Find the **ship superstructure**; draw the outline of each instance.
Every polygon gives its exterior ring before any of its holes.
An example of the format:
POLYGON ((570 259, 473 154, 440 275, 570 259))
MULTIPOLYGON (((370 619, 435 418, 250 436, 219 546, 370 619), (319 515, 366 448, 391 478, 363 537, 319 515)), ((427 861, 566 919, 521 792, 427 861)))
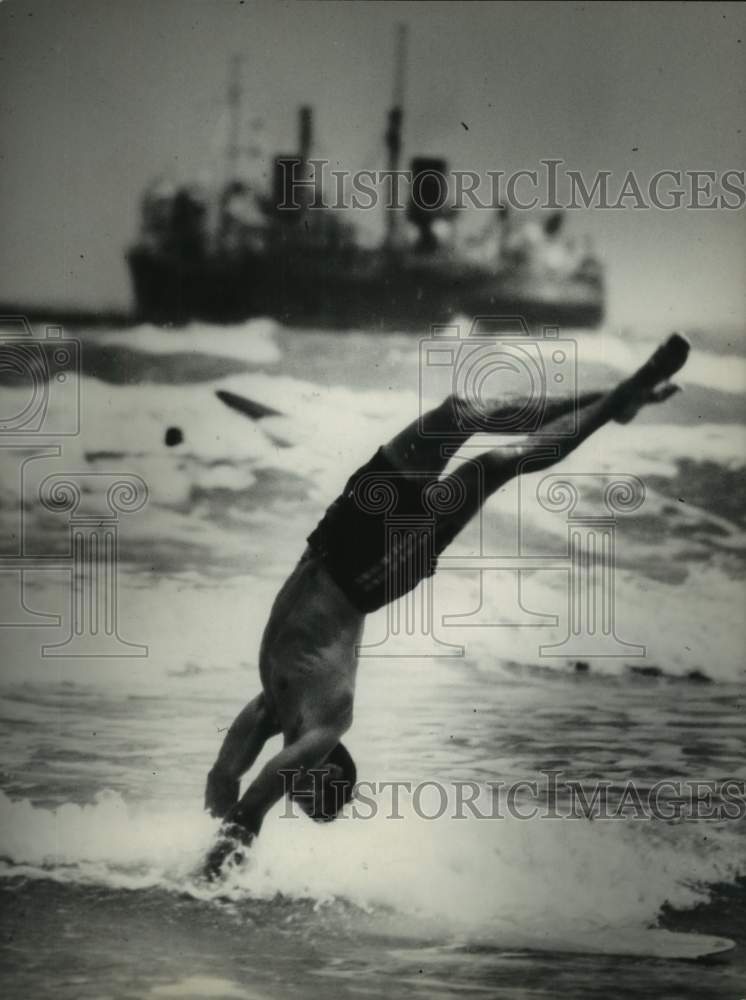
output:
MULTIPOLYGON (((384 236, 376 247, 361 241, 350 210, 327 206, 314 179, 312 108, 305 106, 299 110, 297 151, 273 157, 270 183, 264 191, 240 170, 239 139, 242 96, 235 71, 229 86, 230 123, 225 173, 216 189, 156 182, 143 196, 139 237, 127 253, 137 310, 141 319, 162 323, 181 323, 194 319, 228 323, 254 316, 269 316, 292 325, 344 329, 423 329, 458 315, 516 315, 535 325, 596 326, 602 318, 604 295, 602 268, 590 249, 565 238, 560 211, 537 220, 501 207, 491 211, 480 238, 456 239, 456 214, 448 199, 448 163, 442 158, 413 156, 409 166, 407 202, 384 210, 384 236)), ((387 176, 400 174, 406 34, 399 32, 394 91, 385 134, 387 176)))

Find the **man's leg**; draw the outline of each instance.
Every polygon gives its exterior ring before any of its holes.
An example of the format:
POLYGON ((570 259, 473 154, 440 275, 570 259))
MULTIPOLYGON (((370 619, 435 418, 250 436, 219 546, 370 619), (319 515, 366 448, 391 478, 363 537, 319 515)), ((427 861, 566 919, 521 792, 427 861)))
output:
POLYGON ((208 775, 205 793, 205 807, 214 817, 223 818, 238 800, 240 778, 253 764, 267 740, 280 732, 280 727, 268 708, 264 694, 259 694, 241 711, 229 729, 214 765, 208 775))
POLYGON ((675 333, 655 351, 648 361, 631 376, 580 412, 575 433, 571 418, 564 417, 549 424, 542 438, 524 445, 513 458, 522 471, 540 471, 553 465, 576 449, 584 440, 611 420, 621 423, 628 423, 644 405, 664 402, 678 391, 678 386, 666 383, 686 362, 690 348, 687 340, 675 333))
POLYGON ((661 403, 678 391, 674 385, 659 385, 678 371, 685 363, 689 350, 688 341, 674 333, 636 373, 605 395, 592 394, 579 398, 579 410, 577 417, 571 411, 546 425, 540 438, 521 443, 508 454, 495 449, 485 452, 457 468, 452 475, 463 487, 459 492, 465 499, 458 510, 441 518, 436 526, 436 547, 440 552, 472 518, 489 496, 519 474, 541 471, 559 462, 611 419, 626 424, 646 403, 661 403))
MULTIPOLYGON (((521 415, 531 410, 531 400, 524 398, 512 398, 483 407, 450 394, 441 404, 406 427, 385 445, 383 451, 391 463, 404 473, 415 475, 431 474, 434 479, 441 474, 454 451, 476 433, 483 431, 495 433, 525 433, 526 428, 521 426, 521 415)), ((575 398, 559 397, 547 399, 539 416, 539 425, 535 424, 536 416, 532 414, 534 426, 538 429, 562 416, 599 399, 605 394, 600 391, 586 392, 575 398)))

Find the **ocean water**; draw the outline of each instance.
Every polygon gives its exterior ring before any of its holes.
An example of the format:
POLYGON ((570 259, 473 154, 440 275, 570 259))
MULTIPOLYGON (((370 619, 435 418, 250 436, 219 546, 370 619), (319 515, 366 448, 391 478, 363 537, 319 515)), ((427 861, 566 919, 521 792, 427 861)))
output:
MULTIPOLYGON (((299 332, 258 320, 227 329, 79 331, 81 367, 49 387, 44 426, 0 448, 0 604, 3 609, 1 860, 6 996, 79 998, 353 996, 632 997, 741 997, 746 991, 746 876, 743 793, 746 764, 744 625, 746 361, 741 342, 695 330, 681 395, 626 426, 608 425, 553 471, 576 486, 597 530, 614 531, 614 643, 601 649, 599 635, 568 643, 568 512, 542 506, 541 473, 502 489, 450 550, 432 586, 433 625, 427 627, 410 601, 411 635, 382 610, 366 627, 353 728, 346 739, 363 782, 403 782, 396 810, 389 791, 322 827, 276 807, 246 865, 211 887, 194 877, 217 826, 201 809, 205 774, 236 711, 257 692, 256 654, 270 604, 314 525, 357 464, 437 397, 439 383, 413 336, 299 332), (106 519, 111 484, 128 476, 141 495, 117 514, 116 611, 121 655, 82 656, 71 645, 71 522, 88 530, 106 519), (643 793, 660 781, 715 782, 718 815, 598 818, 517 818, 505 807, 510 783, 537 781, 536 801, 546 812, 567 812, 570 780, 588 792, 605 781, 613 812, 631 781, 643 793), (660 957, 666 938, 653 930, 732 938, 736 949, 702 963, 660 957), (221 387, 280 410, 281 415, 252 423, 215 397, 221 387), (624 478, 643 488, 639 506, 611 513, 602 505, 605 487, 624 478), (51 475, 80 484, 75 511, 38 501, 51 475), (453 818, 458 787, 477 786, 484 814, 453 818), (477 556, 513 558, 512 566, 480 570, 477 556), (163 432, 178 425, 184 442, 167 449, 163 432), (66 435, 71 407, 80 406, 79 432, 66 435), (440 800, 432 782, 444 785, 448 808, 436 819, 440 800), (547 787, 547 772, 560 774, 556 792, 547 787)), ((605 330, 571 337, 564 374, 572 387, 606 386, 644 360, 656 341, 644 333, 605 330)), ((14 417, 29 405, 29 385, 12 373, 3 377, 3 415, 14 417)))

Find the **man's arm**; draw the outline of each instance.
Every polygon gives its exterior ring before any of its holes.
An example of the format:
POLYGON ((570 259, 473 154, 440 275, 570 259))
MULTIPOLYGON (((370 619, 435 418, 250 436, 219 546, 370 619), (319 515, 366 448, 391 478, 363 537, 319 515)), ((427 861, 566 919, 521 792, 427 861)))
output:
POLYGON ((205 807, 215 817, 222 818, 238 801, 240 778, 251 767, 268 739, 280 732, 280 727, 270 712, 263 692, 248 703, 235 719, 226 735, 213 768, 209 771, 205 793, 205 807))

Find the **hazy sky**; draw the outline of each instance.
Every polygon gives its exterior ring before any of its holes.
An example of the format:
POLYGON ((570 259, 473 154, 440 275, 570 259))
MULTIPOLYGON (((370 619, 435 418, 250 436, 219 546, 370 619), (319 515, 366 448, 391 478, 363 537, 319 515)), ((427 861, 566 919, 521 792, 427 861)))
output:
MULTIPOLYGON (((543 158, 562 158, 571 170, 610 170, 619 183, 632 167, 644 183, 658 170, 743 170, 746 5, 714 3, 357 3, 158 0, 1 1, 0 124, 2 128, 0 299, 18 301, 127 305, 130 291, 122 253, 136 230, 136 210, 143 187, 155 176, 169 171, 178 179, 206 173, 221 145, 226 80, 231 54, 244 53, 249 108, 267 120, 269 149, 293 149, 297 104, 314 104, 319 152, 348 166, 382 166, 381 139, 390 97, 394 23, 403 19, 411 27, 405 135, 407 152, 443 152, 457 169, 498 170, 535 169, 543 158)), ((591 233, 608 267, 611 319, 621 323, 745 324, 746 210, 569 212, 572 231, 591 233)))

